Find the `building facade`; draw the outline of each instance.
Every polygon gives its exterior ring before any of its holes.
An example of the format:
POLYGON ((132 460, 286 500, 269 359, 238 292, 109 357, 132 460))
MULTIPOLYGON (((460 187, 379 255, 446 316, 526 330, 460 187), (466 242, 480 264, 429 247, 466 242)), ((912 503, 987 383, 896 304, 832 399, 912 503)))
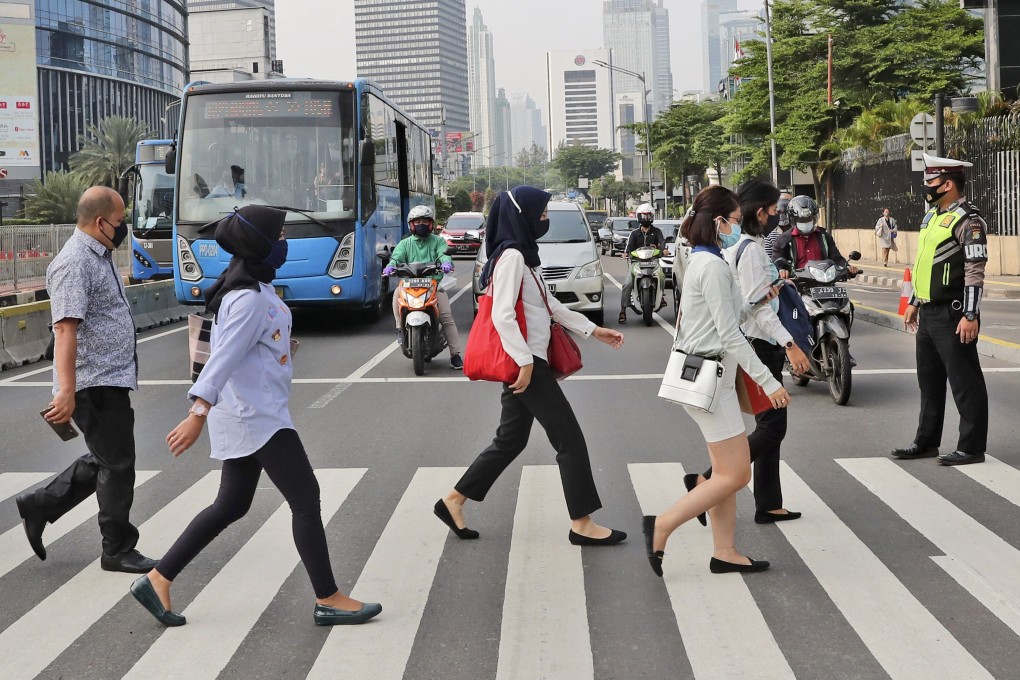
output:
POLYGON ((493 130, 494 138, 493 146, 491 150, 491 164, 498 166, 512 166, 514 144, 511 131, 512 120, 510 103, 503 88, 498 88, 494 109, 494 126, 493 130))
POLYGON ((267 36, 267 42, 270 51, 267 60, 271 62, 278 59, 276 47, 275 0, 187 0, 187 9, 190 14, 200 12, 222 10, 253 9, 265 9, 264 19, 266 23, 264 29, 267 36))
POLYGON ((616 124, 611 71, 594 63, 599 60, 613 65, 612 51, 605 49, 582 50, 547 52, 547 78, 549 109, 548 116, 548 150, 552 156, 561 145, 567 146, 578 145, 616 150, 615 132, 616 124))
MULTIPOLYGON (((484 24, 480 9, 475 7, 468 35, 468 64, 470 129, 475 135, 475 149, 491 148, 494 144, 495 112, 496 89, 495 84, 495 70, 492 35, 484 24)), ((484 161, 485 156, 474 155, 475 167, 479 167, 484 161)))
POLYGON ((526 93, 514 93, 509 98, 511 118, 511 131, 510 135, 512 155, 515 156, 523 150, 530 150, 533 145, 546 150, 547 142, 547 131, 543 123, 542 112, 536 105, 533 99, 526 93))
POLYGON ((355 31, 358 75, 374 80, 382 86, 387 96, 427 128, 435 130, 466 131, 470 129, 468 82, 466 9, 464 0, 355 0, 355 31))
POLYGON ((722 52, 722 41, 720 33, 720 14, 738 11, 738 5, 737 0, 703 0, 702 7, 702 53, 704 73, 704 91, 710 93, 720 92, 721 81, 726 77, 726 71, 723 67, 722 52))
POLYGON ((265 7, 238 7, 226 9, 205 9, 189 13, 190 69, 192 79, 217 83, 256 80, 282 76, 283 62, 272 57, 276 52, 270 29, 269 14, 265 7))
MULTIPOLYGON (((661 0, 604 0, 603 7, 604 46, 613 51, 614 66, 644 75, 651 118, 667 108, 672 100, 673 81, 670 63, 669 30, 669 15, 661 0)), ((640 97, 643 83, 633 76, 618 71, 612 73, 614 94, 635 93, 640 97)))
POLYGON ((739 71, 734 75, 729 74, 734 62, 743 57, 745 52, 744 47, 749 40, 761 40, 760 33, 764 33, 764 19, 755 12, 751 11, 724 12, 719 15, 719 55, 722 77, 726 88, 719 93, 725 98, 732 98, 742 81, 739 71))

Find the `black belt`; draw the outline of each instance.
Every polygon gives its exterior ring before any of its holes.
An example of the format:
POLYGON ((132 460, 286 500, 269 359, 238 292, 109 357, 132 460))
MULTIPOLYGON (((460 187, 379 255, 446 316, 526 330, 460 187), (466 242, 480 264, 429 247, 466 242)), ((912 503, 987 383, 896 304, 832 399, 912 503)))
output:
POLYGON ((950 301, 921 301, 921 307, 931 308, 942 307, 948 306, 957 311, 961 311, 963 308, 963 300, 952 300, 950 301))

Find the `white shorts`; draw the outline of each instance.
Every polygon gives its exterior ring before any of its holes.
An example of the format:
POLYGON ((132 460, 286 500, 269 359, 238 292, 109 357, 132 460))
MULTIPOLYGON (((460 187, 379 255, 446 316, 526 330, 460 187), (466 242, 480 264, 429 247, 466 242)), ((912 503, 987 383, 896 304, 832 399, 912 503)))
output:
MULTIPOLYGON (((709 443, 725 440, 747 432, 745 426, 740 408, 733 381, 727 379, 720 387, 720 395, 714 411, 710 413, 688 406, 684 406, 685 410, 700 428, 705 439, 709 443)), ((727 365, 726 376, 734 375, 735 365, 731 371, 731 367, 727 365)))

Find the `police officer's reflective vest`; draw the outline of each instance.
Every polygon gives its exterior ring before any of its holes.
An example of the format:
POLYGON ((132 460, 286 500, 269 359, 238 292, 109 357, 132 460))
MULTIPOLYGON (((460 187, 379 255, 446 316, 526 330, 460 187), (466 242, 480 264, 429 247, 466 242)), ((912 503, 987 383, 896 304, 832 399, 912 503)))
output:
POLYGON ((966 205, 962 204, 952 211, 939 215, 938 210, 934 208, 928 211, 922 221, 918 242, 918 251, 913 279, 915 297, 921 300, 936 302, 949 302, 962 299, 964 288, 964 267, 965 257, 963 248, 954 235, 954 230, 959 221, 970 214, 966 205))

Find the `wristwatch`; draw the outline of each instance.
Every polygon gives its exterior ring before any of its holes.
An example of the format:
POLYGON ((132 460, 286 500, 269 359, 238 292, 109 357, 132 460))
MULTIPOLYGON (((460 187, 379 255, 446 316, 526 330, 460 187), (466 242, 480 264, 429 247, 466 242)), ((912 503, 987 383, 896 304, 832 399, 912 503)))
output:
POLYGON ((972 322, 976 320, 976 313, 974 312, 965 312, 964 317, 967 321, 972 322))
POLYGON ((207 417, 209 409, 205 406, 196 402, 189 410, 189 413, 195 415, 199 417, 207 417))
POLYGON ((789 341, 785 343, 785 348, 787 349, 791 349, 794 347, 794 343, 793 341, 789 341))

